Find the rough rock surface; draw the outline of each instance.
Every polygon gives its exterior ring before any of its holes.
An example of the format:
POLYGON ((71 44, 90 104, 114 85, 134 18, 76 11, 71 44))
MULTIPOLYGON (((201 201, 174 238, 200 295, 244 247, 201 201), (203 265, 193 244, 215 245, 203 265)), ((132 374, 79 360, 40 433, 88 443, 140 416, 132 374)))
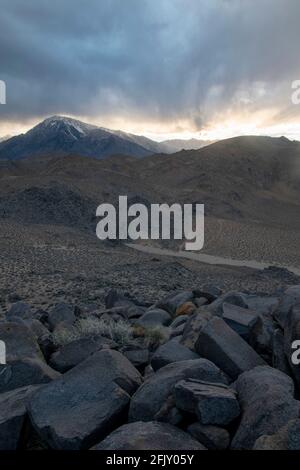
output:
POLYGON ((18 359, 29 358, 38 358, 43 359, 43 355, 40 349, 37 341, 35 337, 26 326, 20 323, 10 322, 4 322, 0 324, 0 336, 1 340, 5 342, 6 346, 6 358, 7 362, 18 359))
POLYGON ((171 317, 169 313, 161 309, 158 308, 147 311, 135 322, 139 325, 143 327, 156 327, 160 325, 167 326, 171 323, 171 317))
POLYGON ((288 314, 293 307, 300 304, 300 285, 294 285, 296 286, 291 286, 286 289, 280 298, 279 302, 277 306, 274 310, 273 315, 280 327, 284 329, 288 314))
POLYGON ((207 449, 212 450, 223 450, 227 449, 230 443, 230 437, 229 432, 225 429, 212 425, 204 425, 198 422, 196 422, 188 426, 187 431, 197 440, 204 445, 207 449))
POLYGON ((288 359, 285 354, 284 347, 284 334, 280 328, 274 330, 272 341, 272 366, 277 369, 289 375, 292 373, 290 368, 288 359))
POLYGON ((76 321, 76 317, 74 312, 74 308, 64 303, 61 303, 56 305, 50 310, 48 315, 47 322, 51 330, 53 330, 61 323, 71 325, 76 321))
POLYGON ((27 319, 32 318, 32 311, 31 307, 27 303, 22 301, 18 301, 18 302, 13 303, 11 307, 8 311, 6 315, 7 321, 11 321, 12 318, 17 317, 24 319, 27 319))
POLYGON ((40 436, 51 448, 72 450, 88 448, 104 437, 117 426, 123 424, 126 416, 126 410, 130 400, 130 396, 137 388, 141 382, 140 374, 128 360, 117 351, 103 350, 94 354, 74 368, 67 372, 59 379, 43 387, 35 393, 28 405, 29 416, 34 427, 40 436))
POLYGON ((181 380, 191 378, 212 382, 222 383, 226 384, 228 380, 221 370, 211 362, 205 359, 197 359, 193 360, 183 361, 170 364, 160 369, 141 386, 133 396, 130 404, 129 417, 129 421, 151 421, 163 405, 172 391, 174 385, 181 380))
POLYGON ((300 419, 295 419, 290 421, 289 421, 287 425, 282 428, 276 433, 272 435, 264 435, 257 439, 254 446, 254 450, 285 450, 300 451, 300 419))
POLYGON ((294 399, 294 385, 292 379, 283 373, 268 366, 263 366, 244 373, 238 379, 236 383, 236 388, 238 395, 238 399, 242 410, 241 421, 231 445, 232 449, 252 449, 257 439, 262 436, 276 433, 282 427, 292 419, 297 418, 299 413, 299 402, 294 399))
POLYGON ((243 372, 251 369, 259 365, 265 364, 265 362, 247 343, 220 318, 214 316, 201 330, 195 347, 196 351, 200 356, 208 359, 215 363, 222 370, 235 380, 238 376, 243 372))
POLYGON ((205 308, 199 308, 194 314, 190 316, 188 320, 186 321, 182 336, 181 344, 194 351, 195 351, 195 345, 199 337, 199 333, 212 317, 212 314, 205 308))
POLYGON ((63 373, 75 366, 87 358, 92 354, 104 348, 109 348, 113 342, 103 337, 86 337, 73 341, 66 345, 61 348, 50 357, 50 365, 56 370, 63 373))
POLYGON ((240 335, 243 339, 248 340, 251 331, 257 321, 258 316, 257 312, 225 302, 223 304, 223 318, 228 325, 229 326, 240 335))
POLYGON ((166 365, 170 363, 177 362, 185 360, 194 359, 199 359, 199 355, 198 355, 189 349, 182 345, 176 340, 173 339, 167 342, 158 348, 152 357, 151 362, 152 367, 155 371, 166 365))
POLYGON ((0 393, 6 392, 23 386, 38 384, 47 383, 60 377, 60 373, 54 370, 43 361, 37 358, 30 358, 26 358, 12 361, 4 365, 0 365, 0 393))
POLYGON ((208 424, 226 426, 239 416, 240 412, 240 408, 234 391, 223 384, 214 384, 207 382, 190 379, 188 380, 183 380, 177 383, 174 388, 174 393, 176 406, 180 409, 188 412, 195 413, 202 424, 208 424))
POLYGON ((205 450, 205 447, 194 439, 187 433, 169 424, 154 422, 135 422, 122 426, 109 435, 108 437, 93 448, 95 450, 173 450, 177 451, 184 450, 205 450))
POLYGON ((29 386, 27 387, 23 387, 0 395, 0 451, 16 450, 19 445, 21 434, 27 413, 26 404, 31 396, 40 386, 29 386))

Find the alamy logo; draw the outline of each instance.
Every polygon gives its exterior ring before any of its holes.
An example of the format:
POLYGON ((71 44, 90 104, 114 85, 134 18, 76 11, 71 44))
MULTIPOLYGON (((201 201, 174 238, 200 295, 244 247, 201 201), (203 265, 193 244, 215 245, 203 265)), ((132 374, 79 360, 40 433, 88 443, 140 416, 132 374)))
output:
POLYGON ((204 243, 204 204, 184 204, 182 205, 175 203, 170 206, 167 204, 151 204, 149 208, 145 205, 140 203, 131 204, 128 208, 128 203, 127 196, 119 196, 118 206, 117 210, 113 204, 106 203, 99 205, 96 212, 96 216, 101 218, 97 225, 96 232, 98 238, 102 240, 125 240, 129 239, 134 240, 156 240, 160 239, 167 240, 185 240, 185 250, 202 250, 204 243))
POLYGON ((0 365, 5 365, 6 363, 6 345, 4 341, 0 341, 0 365))
POLYGON ((292 103, 295 105, 299 105, 300 103, 300 80, 294 80, 292 83, 292 88, 294 91, 291 96, 292 103))
POLYGON ((0 80, 0 104, 6 104, 6 83, 4 81, 0 80))
POLYGON ((300 340, 294 340, 291 345, 291 349, 294 350, 294 351, 291 356, 291 363, 294 365, 299 365, 300 363, 300 340))

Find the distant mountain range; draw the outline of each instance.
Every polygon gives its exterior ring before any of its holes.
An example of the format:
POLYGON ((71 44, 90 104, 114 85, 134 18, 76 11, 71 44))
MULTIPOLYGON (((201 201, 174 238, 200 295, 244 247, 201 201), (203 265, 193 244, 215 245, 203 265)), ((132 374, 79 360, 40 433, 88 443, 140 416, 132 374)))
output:
POLYGON ((178 152, 182 150, 197 150, 201 148, 216 142, 215 140, 201 140, 193 138, 188 140, 178 139, 166 140, 160 143, 164 146, 165 150, 165 153, 173 153, 178 152))
POLYGON ((122 154, 137 157, 143 157, 158 153, 173 153, 185 149, 198 149, 206 145, 211 142, 194 139, 188 140, 171 140, 159 143, 143 136, 139 136, 121 131, 116 131, 91 125, 68 117, 60 116, 53 116, 48 118, 24 134, 9 138, 3 138, 0 142, 0 159, 17 160, 33 156, 54 155, 77 155, 99 159, 105 158, 109 156, 122 154))

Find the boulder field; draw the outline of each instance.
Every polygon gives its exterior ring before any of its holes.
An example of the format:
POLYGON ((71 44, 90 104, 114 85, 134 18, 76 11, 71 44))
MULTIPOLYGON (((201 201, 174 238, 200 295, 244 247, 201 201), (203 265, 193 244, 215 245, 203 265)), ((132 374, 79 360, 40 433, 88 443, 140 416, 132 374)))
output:
POLYGON ((244 450, 257 449, 300 450, 300 371, 299 366, 293 362, 293 344, 300 339, 300 286, 292 286, 273 297, 234 291, 224 293, 216 286, 207 289, 173 292, 165 299, 153 299, 152 303, 137 300, 129 294, 111 290, 107 294, 104 310, 84 311, 75 305, 57 304, 48 311, 37 310, 22 301, 14 302, 0 322, 0 340, 6 344, 6 364, 0 364, 0 450, 30 449, 77 450, 85 449, 100 450, 217 450, 221 449, 244 450))

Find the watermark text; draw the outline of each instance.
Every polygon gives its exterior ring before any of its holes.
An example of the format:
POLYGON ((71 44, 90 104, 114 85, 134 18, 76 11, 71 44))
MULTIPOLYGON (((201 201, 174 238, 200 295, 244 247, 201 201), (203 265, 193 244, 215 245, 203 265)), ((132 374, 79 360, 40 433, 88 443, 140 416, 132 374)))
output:
POLYGON ((104 203, 98 206, 96 216, 102 218, 97 225, 96 232, 98 238, 102 240, 125 240, 129 239, 134 240, 185 240, 185 250, 189 251, 194 250, 200 251, 204 245, 204 204, 179 204, 175 203, 171 205, 165 204, 150 204, 150 207, 140 203, 136 203, 128 206, 127 196, 119 196, 118 207, 108 203, 104 203))
POLYGON ((4 105, 5 103, 6 105, 6 83, 2 80, 0 80, 0 104, 4 105))

